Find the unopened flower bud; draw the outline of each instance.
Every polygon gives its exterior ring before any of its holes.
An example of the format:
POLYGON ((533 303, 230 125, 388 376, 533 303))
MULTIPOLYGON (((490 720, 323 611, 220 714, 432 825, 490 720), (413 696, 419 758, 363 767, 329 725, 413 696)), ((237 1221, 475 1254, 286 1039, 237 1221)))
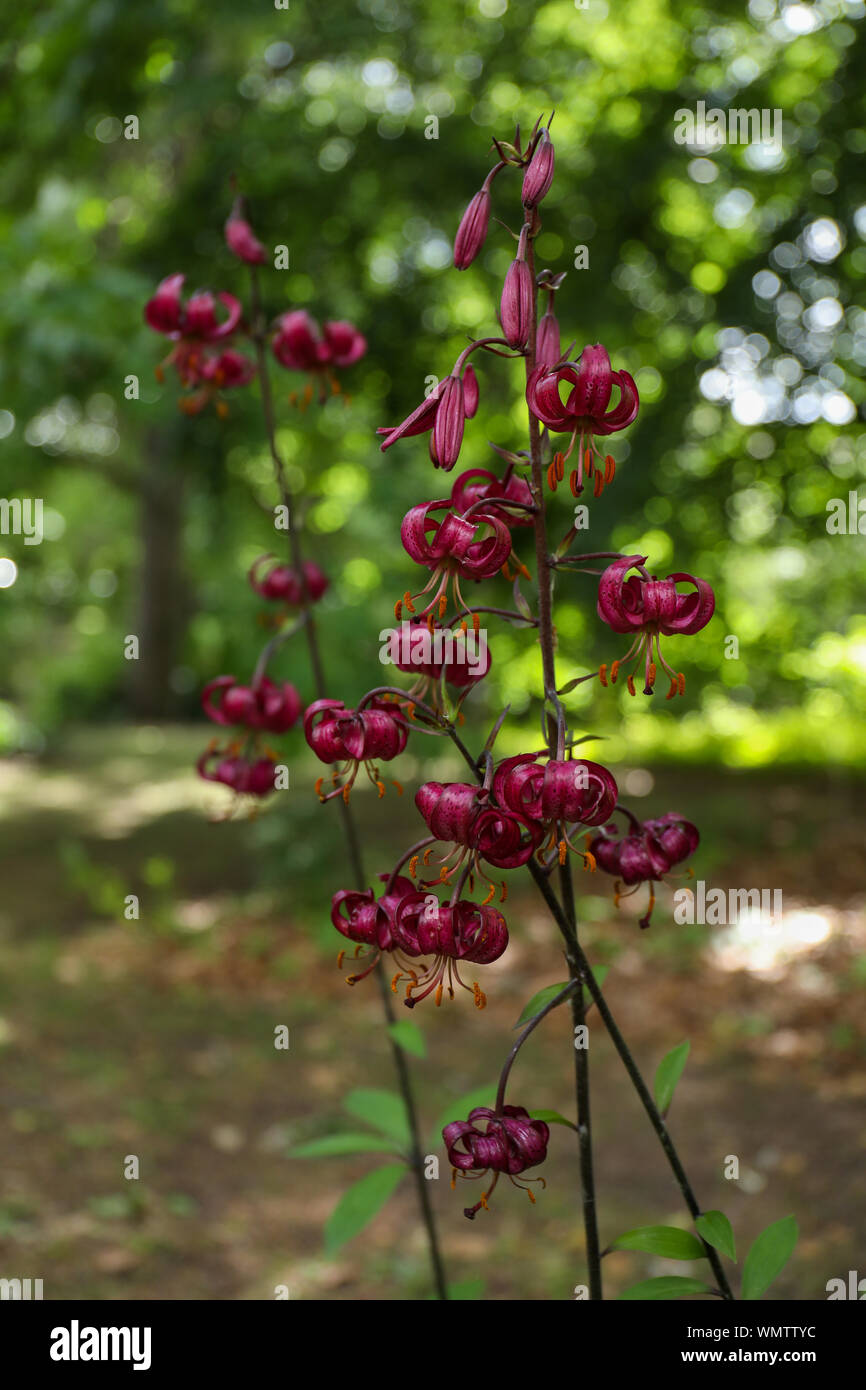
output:
POLYGON ((488 230, 491 206, 491 197, 486 185, 476 193, 468 205, 461 220, 455 239, 454 248, 454 265, 459 270, 467 268, 476 258, 484 244, 488 230))
POLYGON ((534 208, 543 200, 550 188, 553 179, 555 158, 554 147, 545 128, 541 133, 537 146, 524 175, 522 190, 522 202, 525 207, 534 208))

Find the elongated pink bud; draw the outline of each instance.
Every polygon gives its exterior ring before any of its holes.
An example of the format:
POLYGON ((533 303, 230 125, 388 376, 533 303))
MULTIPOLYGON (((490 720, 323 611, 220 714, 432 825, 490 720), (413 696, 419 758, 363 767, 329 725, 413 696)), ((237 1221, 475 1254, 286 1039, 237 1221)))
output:
POLYGON ((454 265, 459 270, 467 268, 476 258, 484 244, 488 230, 491 206, 491 198, 486 184, 472 199, 468 205, 461 220, 455 239, 454 248, 454 265))
POLYGON ((561 348, 560 327, 552 308, 549 308, 539 321, 536 340, 536 366, 555 367, 559 363, 561 356, 561 348))
POLYGON ((529 337, 534 295, 534 286, 532 272, 522 255, 523 237, 517 257, 510 266, 505 277, 500 306, 500 317, 503 333, 509 345, 515 348, 525 348, 529 337))
POLYGON ((265 248, 255 235, 250 224, 244 218, 233 213, 225 225, 225 237, 227 245, 234 255, 249 264, 264 264, 266 260, 265 248))
POLYGON ((471 364, 466 366, 463 375, 464 403, 464 414, 467 419, 474 417, 479 403, 479 390, 477 377, 471 364))
POLYGON ((431 444, 431 454, 436 465, 447 471, 453 468, 459 456, 464 430, 465 418, 463 381, 458 377, 451 375, 446 379, 439 401, 434 423, 431 444))
POLYGON ((543 130, 535 151, 524 175, 522 190, 522 202, 525 207, 534 208, 543 200, 550 188, 554 173, 555 156, 554 147, 549 137, 547 130, 543 130))

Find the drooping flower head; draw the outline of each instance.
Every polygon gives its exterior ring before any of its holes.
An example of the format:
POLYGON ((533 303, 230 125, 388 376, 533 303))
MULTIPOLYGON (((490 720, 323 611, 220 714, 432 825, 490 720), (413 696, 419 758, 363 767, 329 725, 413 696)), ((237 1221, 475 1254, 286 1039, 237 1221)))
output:
MULTIPOLYGON (((660 637, 677 634, 692 635, 704 628, 713 615, 715 604, 713 589, 707 582, 689 574, 677 572, 662 580, 648 574, 645 568, 646 556, 633 555, 620 557, 602 573, 599 585, 598 614, 616 633, 634 634, 634 641, 625 656, 611 664, 609 678, 615 684, 621 666, 631 660, 633 665, 644 659, 644 694, 652 695, 657 673, 656 660, 672 680, 666 699, 685 692, 685 676, 670 666, 661 653, 660 637), (676 589, 679 583, 690 584, 694 591, 683 595, 676 589), (626 577, 632 568, 638 573, 626 577)), ((608 683, 608 671, 606 662, 598 672, 603 685, 608 683)), ((635 695, 634 678, 630 673, 627 684, 630 694, 635 695)))
POLYGON ((615 808, 618 794, 616 781, 608 769, 595 762, 582 759, 551 759, 541 764, 532 753, 506 759, 497 766, 493 780, 493 791, 499 805, 524 816, 541 827, 547 840, 538 853, 540 860, 547 854, 564 864, 568 848, 583 857, 585 869, 595 870, 595 862, 592 854, 579 849, 573 842, 573 826, 597 826, 607 821, 615 808))
POLYGON ((318 385, 318 401, 322 402, 327 398, 326 384, 333 394, 339 394, 342 389, 333 369, 352 366, 366 354, 367 341, 355 326, 347 321, 327 321, 321 330, 315 320, 304 310, 292 310, 281 316, 271 344, 274 357, 285 369, 306 373, 312 378, 303 395, 302 403, 307 405, 314 395, 313 381, 318 385))
MULTIPOLYGON (((383 873, 378 876, 386 885, 386 891, 377 899, 373 889, 361 890, 339 890, 332 898, 331 919, 334 926, 345 938, 356 944, 355 960, 370 954, 371 958, 363 971, 347 976, 347 984, 354 985, 366 977, 374 968, 383 952, 393 951, 394 945, 394 913, 405 896, 417 893, 417 885, 408 877, 383 873), (371 953, 365 952, 364 947, 373 948, 371 953)), ((342 968, 345 950, 338 957, 338 968, 342 968)))
POLYGON ((276 684, 265 675, 250 685, 239 684, 233 676, 226 675, 214 679, 205 686, 201 696, 202 707, 209 718, 223 725, 239 725, 252 729, 266 730, 275 733, 284 733, 294 726, 301 714, 302 704, 297 690, 290 683, 276 684))
POLYGON ((276 563, 265 573, 261 573, 263 565, 274 557, 268 553, 256 558, 247 575, 252 588, 263 598, 284 603, 291 607, 303 606, 305 595, 312 603, 320 599, 331 583, 318 566, 313 561, 304 561, 302 567, 303 579, 293 567, 276 563))
POLYGON ((466 517, 454 514, 449 499, 439 499, 410 508, 401 525, 401 536, 405 550, 413 560, 431 570, 431 577, 426 586, 416 594, 407 593, 395 606, 395 615, 400 621, 403 605, 415 615, 414 600, 432 594, 419 616, 436 613, 441 620, 447 609, 449 587, 453 584, 454 597, 461 612, 471 612, 460 590, 460 579, 480 580, 491 577, 501 570, 512 554, 511 534, 506 522, 484 510, 474 510, 466 517), (441 520, 435 516, 436 511, 445 511, 441 520))
POLYGON ((479 905, 463 899, 442 905, 434 893, 417 891, 404 895, 395 911, 393 924, 394 954, 400 969, 392 981, 392 990, 396 991, 400 980, 407 980, 404 1003, 411 1008, 435 991, 435 1004, 440 1006, 445 988, 453 1000, 455 984, 472 993, 477 1007, 484 1008, 487 998, 475 980, 470 987, 460 976, 458 963, 490 964, 504 953, 508 943, 508 933, 504 915, 496 908, 487 904, 479 905), (433 957, 421 970, 411 964, 416 958, 433 957), (410 961, 401 960, 401 951, 410 961))
POLYGON ((241 750, 241 743, 232 743, 224 747, 215 742, 206 749, 197 762, 197 771, 204 780, 218 782, 228 787, 240 796, 248 796, 258 799, 263 799, 275 790, 276 757, 269 751, 260 756, 249 756, 241 750))
POLYGON ((444 686, 450 686, 461 692, 457 707, 466 693, 489 673, 491 656, 484 632, 473 630, 464 620, 456 630, 454 625, 446 626, 419 616, 408 620, 403 618, 399 627, 391 629, 382 656, 401 670, 416 677, 415 683, 407 693, 410 700, 425 700, 438 710, 445 708, 444 686))
POLYGON ((481 509, 485 514, 496 517, 510 527, 532 525, 533 502, 531 489, 526 481, 510 469, 502 480, 487 469, 475 468, 464 471, 456 478, 451 491, 451 504, 454 511, 459 514, 467 513, 476 503, 485 503, 481 509), (496 506, 497 499, 512 505, 496 506))
POLYGON ((567 460, 579 439, 579 461, 572 489, 578 496, 583 487, 584 474, 592 476, 594 467, 604 466, 600 478, 609 482, 612 475, 611 466, 595 445, 595 438, 608 436, 625 428, 635 420, 639 407, 639 396, 634 380, 627 371, 613 371, 606 347, 598 344, 584 348, 579 361, 537 366, 530 376, 526 389, 526 398, 532 413, 554 433, 570 433, 571 441, 562 458, 567 460), (619 400, 611 406, 614 387, 619 389, 619 400), (568 389, 563 401, 563 388, 568 389))
MULTIPOLYGON (((433 838, 453 847, 440 862, 439 882, 450 882, 456 872, 465 866, 471 876, 477 873, 490 885, 485 905, 493 898, 496 885, 484 869, 484 864, 503 869, 519 867, 527 863, 538 846, 543 834, 543 826, 522 814, 499 806, 492 799, 490 790, 472 784, 427 782, 418 789, 414 800, 433 838)), ((424 856, 424 865, 429 864, 431 852, 428 848, 424 856)), ((504 901, 507 892, 503 882, 500 901, 504 901)))
POLYGON ((700 837, 696 827, 677 813, 668 813, 662 817, 641 822, 624 808, 616 808, 630 820, 626 834, 620 834, 617 824, 606 825, 602 833, 594 838, 590 846, 600 868, 617 878, 615 904, 634 893, 644 881, 650 885, 648 909, 640 921, 641 928, 649 927, 655 900, 653 884, 663 879, 676 866, 691 856, 699 845, 700 837), (624 884, 629 892, 621 891, 624 884))
MULTIPOLYGON (((241 302, 228 292, 198 291, 183 301, 182 294, 185 276, 177 273, 163 280, 145 307, 144 316, 149 327, 175 341, 175 347, 156 369, 157 380, 162 381, 165 367, 173 367, 182 383, 193 394, 180 398, 180 407, 186 414, 197 414, 222 390, 247 385, 255 373, 254 363, 240 352, 225 345, 226 341, 239 327, 242 316, 241 302), (217 313, 219 307, 225 310, 225 317, 217 313)), ((217 400, 218 413, 225 414, 225 404, 217 400)))
MULTIPOLYGON (((342 765, 333 774, 334 789, 326 794, 322 792, 323 777, 316 782, 316 790, 320 800, 324 802, 339 794, 347 801, 359 769, 362 765, 381 798, 386 791, 378 769, 377 763, 391 760, 404 751, 408 737, 408 728, 397 706, 385 700, 373 700, 368 707, 358 711, 346 707, 341 700, 319 699, 307 708, 304 718, 304 732, 307 743, 322 762, 342 765)), ((394 782, 397 789, 402 792, 401 784, 394 782)))
POLYGON ((464 1209, 464 1215, 471 1220, 481 1208, 488 1210, 488 1200, 497 1184, 500 1174, 506 1174, 513 1185, 527 1192, 531 1202, 536 1201, 528 1182, 540 1181, 544 1187, 544 1179, 517 1181, 519 1175, 545 1161, 549 1139, 549 1127, 544 1121, 531 1119, 528 1111, 520 1106, 504 1105, 499 1112, 487 1107, 475 1107, 466 1121, 453 1121, 443 1128, 443 1137, 452 1169, 452 1188, 456 1186, 456 1178, 483 1179, 493 1172, 493 1180, 474 1206, 464 1209))

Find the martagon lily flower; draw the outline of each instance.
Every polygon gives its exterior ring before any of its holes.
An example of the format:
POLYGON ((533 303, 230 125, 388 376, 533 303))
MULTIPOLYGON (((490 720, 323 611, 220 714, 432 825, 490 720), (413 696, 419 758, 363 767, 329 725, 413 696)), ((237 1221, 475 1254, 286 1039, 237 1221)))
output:
POLYGON ((390 984, 395 993, 400 980, 407 979, 404 1003, 411 1009, 435 990, 435 1004, 440 1006, 445 988, 453 1001, 455 984, 473 994, 476 1007, 483 1008, 486 1004, 486 996, 476 981, 468 986, 460 976, 458 963, 489 964, 502 956, 508 944, 508 933, 504 916, 496 907, 459 900, 445 905, 440 903, 435 894, 418 891, 403 897, 395 910, 393 924, 394 954, 400 969, 390 984), (432 955, 432 960, 420 972, 411 963, 412 959, 432 955), (400 951, 410 958, 410 964, 400 959, 400 951))
POLYGON ((590 848, 600 868, 617 878, 615 889, 615 902, 618 907, 621 899, 632 895, 644 881, 649 884, 649 904, 646 912, 640 920, 641 929, 649 927, 655 900, 653 884, 663 879, 675 866, 691 856, 699 845, 700 837, 696 827, 677 813, 669 813, 659 818, 641 822, 622 806, 619 810, 631 822, 627 833, 620 836, 615 823, 605 826, 603 832, 592 840, 590 848), (622 892, 622 885, 626 885, 629 892, 622 892))
MULTIPOLYGON (((354 959, 366 956, 365 947, 372 947, 371 958, 365 969, 346 978, 347 984, 354 985, 371 973, 383 953, 394 949, 393 925, 395 911, 405 896, 417 894, 417 885, 406 876, 383 873, 378 876, 386 885, 385 892, 377 899, 373 889, 361 890, 339 890, 332 898, 331 919, 334 926, 344 937, 356 944, 354 959)), ((338 956, 337 966, 341 969, 345 955, 345 949, 338 956)))
POLYGON ((249 570, 248 577, 251 587, 264 599, 283 602, 290 606, 301 606, 306 595, 312 603, 321 598, 331 583, 314 561, 303 561, 303 581, 298 571, 288 565, 274 564, 265 574, 261 573, 262 565, 274 558, 270 553, 258 557, 249 570))
POLYGON ((614 469, 612 456, 603 457, 595 444, 595 436, 608 436, 625 428, 635 420, 639 407, 639 396, 634 380, 627 371, 613 371, 606 347, 599 344, 584 348, 579 361, 537 366, 530 376, 526 389, 526 398, 532 413, 554 433, 571 433, 571 442, 562 457, 563 462, 568 458, 579 439, 579 461, 571 490, 578 496, 583 487, 584 475, 592 476, 594 468, 604 467, 598 475, 603 483, 612 481, 614 469), (619 389, 619 401, 611 407, 611 398, 615 387, 619 389), (570 388, 563 403, 562 386, 570 388))
POLYGON ((583 858, 585 868, 594 871, 595 860, 591 852, 580 850, 572 841, 568 825, 598 826, 608 820, 616 805, 618 793, 616 781, 608 769, 593 761, 578 759, 551 759, 544 764, 536 761, 534 754, 523 754, 505 760, 498 765, 493 780, 493 790, 498 804, 537 823, 550 833, 547 842, 538 851, 538 859, 553 851, 553 862, 565 863, 569 847, 583 858))
POLYGON ((288 683, 278 685, 265 676, 249 686, 237 683, 234 676, 226 675, 211 680, 202 691, 201 700, 204 711, 213 721, 223 725, 241 725, 251 729, 259 729, 282 734, 292 728, 300 716, 302 708, 301 699, 295 687, 288 683))
MULTIPOLYGON (((661 653, 660 637, 676 634, 692 635, 703 629, 713 616, 715 601, 713 589, 707 582, 687 573, 675 573, 662 580, 648 574, 645 568, 646 556, 633 555, 620 557, 604 571, 599 582, 598 614, 616 633, 635 634, 633 643, 624 657, 613 662, 610 667, 609 680, 615 684, 621 666, 630 660, 635 665, 644 656, 644 694, 651 695, 657 677, 657 660, 672 681, 666 699, 685 692, 685 676, 671 667, 661 653), (678 582, 693 585, 694 593, 680 594, 677 590, 678 582), (631 568, 639 572, 625 578, 631 568)), ((608 684, 608 667, 605 662, 598 671, 602 685, 608 684)), ((629 674, 627 682, 629 693, 635 695, 634 676, 629 674)))
POLYGON ((434 615, 434 609, 441 620, 447 608, 449 585, 453 582, 454 596, 463 612, 471 612, 460 590, 460 578, 478 580, 492 577, 505 565, 512 553, 511 535, 507 524, 491 512, 479 510, 466 517, 455 515, 449 499, 439 499, 411 508, 404 518, 401 529, 403 545, 410 558, 432 570, 431 578, 421 591, 413 595, 408 591, 395 606, 395 616, 400 622, 404 604, 410 613, 415 614, 414 600, 423 597, 433 590, 433 595, 418 616, 434 615), (433 514, 444 510, 447 514, 440 520, 433 514))
MULTIPOLYGON (((367 340, 349 321, 327 321, 321 330, 315 320, 304 310, 294 310, 283 315, 279 320, 271 346, 276 360, 286 369, 308 373, 318 384, 318 398, 321 404, 326 398, 325 384, 329 386, 332 394, 339 394, 342 388, 332 369, 352 366, 366 354, 367 340)), ((304 391, 301 403, 306 405, 313 399, 314 386, 310 382, 304 391)), ((291 398, 293 405, 297 399, 294 393, 291 398)))
MULTIPOLYGON (((246 385, 253 377, 255 368, 252 362, 234 349, 225 347, 225 340, 235 332, 241 322, 242 308, 240 301, 225 291, 214 296, 210 291, 198 291, 183 301, 182 294, 185 276, 177 273, 163 280, 145 307, 144 318, 151 328, 175 341, 175 347, 156 369, 156 379, 162 382, 166 365, 174 367, 183 386, 194 390, 192 395, 181 398, 180 407, 188 414, 197 414, 219 390, 246 385), (218 317, 218 304, 226 311, 225 317, 218 317)), ((224 403, 218 402, 217 409, 220 414, 226 414, 224 403)))
POLYGON ((485 1178, 493 1172, 493 1181, 475 1205, 464 1209, 464 1215, 472 1220, 480 1209, 488 1210, 488 1201, 502 1173, 506 1174, 513 1185, 526 1192, 531 1201, 536 1202, 528 1182, 539 1181, 545 1186, 544 1178, 517 1181, 518 1175, 543 1162, 546 1157, 550 1131, 546 1122, 532 1119, 525 1108, 505 1104, 499 1111, 484 1106, 473 1109, 466 1121, 453 1121, 443 1128, 443 1136, 452 1170, 452 1188, 456 1187, 457 1176, 466 1179, 485 1178))
MULTIPOLYGON (((408 737, 408 728, 398 708, 391 702, 376 700, 360 712, 350 709, 340 701, 332 699, 318 699, 308 706, 304 718, 304 733, 307 742, 320 761, 330 764, 344 764, 333 775, 334 789, 325 795, 321 790, 324 778, 318 779, 315 789, 322 803, 340 794, 347 803, 359 769, 362 765, 381 798, 385 793, 385 785, 380 776, 377 765, 381 761, 389 761, 404 751, 408 737)), ((393 782, 398 791, 402 793, 402 785, 393 782)))

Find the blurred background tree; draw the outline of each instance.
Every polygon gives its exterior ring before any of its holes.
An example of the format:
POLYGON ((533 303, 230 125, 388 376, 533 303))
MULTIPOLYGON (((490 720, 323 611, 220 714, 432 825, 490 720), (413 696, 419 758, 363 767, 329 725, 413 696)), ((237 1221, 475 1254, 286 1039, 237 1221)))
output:
MULTIPOLYGON (((717 586, 719 619, 689 646, 696 679, 677 711, 580 686, 570 700, 610 742, 606 753, 761 763, 866 760, 855 713, 866 693, 866 620, 857 615, 861 541, 827 533, 827 502, 856 488, 866 466, 863 424, 866 311, 858 304, 866 272, 866 33, 861 0, 787 4, 640 0, 623 7, 555 0, 531 8, 490 0, 432 6, 379 0, 246 10, 225 1, 158 0, 145 8, 68 0, 11 18, 1 50, 5 175, 0 206, 3 360, 0 382, 0 492, 45 499, 45 544, 2 538, 20 573, 0 597, 2 745, 37 749, 70 720, 195 715, 198 687, 217 670, 249 671, 262 637, 244 570, 272 542, 270 472, 253 397, 237 392, 228 418, 178 416, 175 383, 153 380, 164 344, 142 324, 142 304, 165 274, 246 294, 245 276, 222 242, 234 176, 265 244, 289 246, 290 269, 265 272, 268 311, 301 305, 320 317, 351 317, 368 335, 371 350, 348 384, 352 397, 302 415, 287 403, 299 381, 280 371, 281 440, 295 485, 311 490, 310 546, 336 579, 324 611, 335 689, 348 700, 361 691, 408 569, 395 537, 403 509, 436 490, 422 439, 380 455, 373 430, 407 412, 430 374, 445 374, 467 336, 489 331, 512 241, 496 227, 480 260, 463 275, 448 269, 455 223, 486 171, 490 139, 553 109, 559 176, 545 205, 540 257, 569 274, 557 304, 566 341, 601 341, 637 378, 644 408, 618 448, 617 483, 591 504, 590 547, 647 552, 656 571, 694 570, 717 586), (733 145, 702 152, 675 142, 676 111, 708 106, 781 109, 783 150, 733 145), (121 660, 125 633, 141 636, 140 662, 121 660), (739 638, 739 660, 723 659, 724 635, 739 638), (140 399, 123 397, 129 375, 139 378, 140 399), (572 268, 579 245, 588 247, 588 269, 572 268)), ((481 407, 460 466, 491 466, 487 441, 519 447, 525 428, 515 366, 484 362, 481 407)), ((566 678, 617 654, 593 614, 592 581, 575 576, 559 630, 566 678)), ((486 701, 526 710, 538 663, 525 634, 497 634, 486 701)), ((517 198, 501 180, 494 211, 514 224, 517 198)))

